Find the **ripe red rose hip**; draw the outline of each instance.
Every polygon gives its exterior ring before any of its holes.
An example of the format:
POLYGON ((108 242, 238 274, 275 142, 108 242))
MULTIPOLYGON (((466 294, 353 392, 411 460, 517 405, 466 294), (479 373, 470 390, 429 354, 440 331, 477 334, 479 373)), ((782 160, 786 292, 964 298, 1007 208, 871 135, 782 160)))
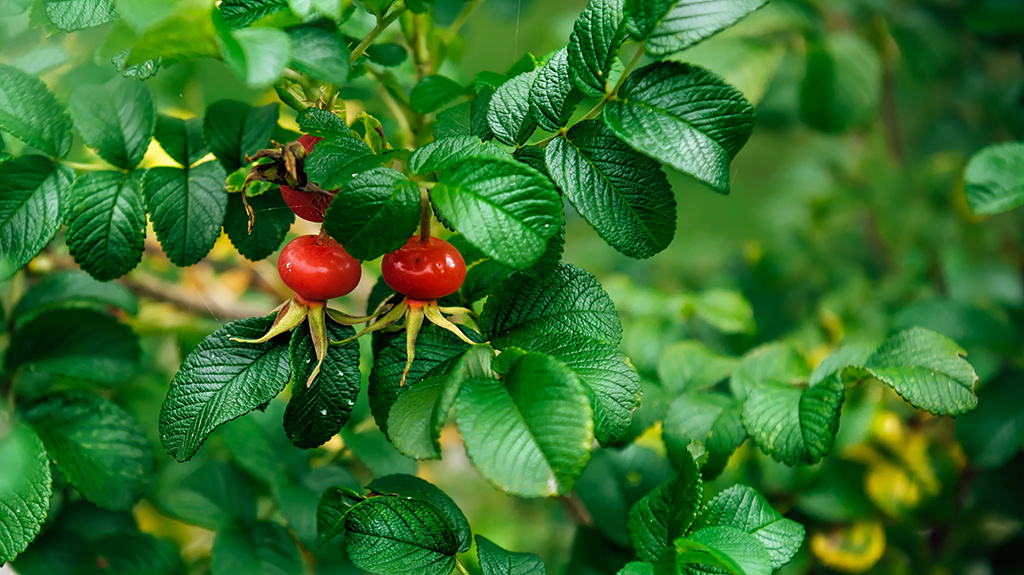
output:
MULTIPOLYGON (((285 185, 280 185, 283 200, 295 214, 301 218, 313 222, 323 222, 325 212, 333 197, 323 194, 296 190, 285 185)), ((323 138, 305 134, 298 138, 298 142, 304 147, 307 153, 311 152, 315 144, 323 138)))
POLYGON ((383 278, 387 285, 400 294, 415 300, 433 300, 452 294, 460 288, 466 276, 466 265, 463 258, 456 248, 446 241, 431 237, 424 242, 419 236, 414 236, 401 248, 383 257, 381 267, 383 278))
POLYGON ((285 284, 303 298, 310 301, 323 301, 348 294, 355 288, 361 278, 361 267, 359 261, 348 254, 341 245, 334 240, 316 235, 306 235, 294 239, 283 248, 278 258, 278 272, 285 284))

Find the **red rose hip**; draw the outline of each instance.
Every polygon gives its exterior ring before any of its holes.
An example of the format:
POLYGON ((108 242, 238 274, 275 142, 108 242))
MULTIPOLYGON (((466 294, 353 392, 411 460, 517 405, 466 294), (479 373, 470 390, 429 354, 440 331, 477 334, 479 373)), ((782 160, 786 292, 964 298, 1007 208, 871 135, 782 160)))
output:
POLYGON ((431 237, 424 242, 419 236, 414 236, 401 248, 383 257, 381 265, 382 275, 387 285, 400 294, 412 299, 428 301, 449 295, 460 288, 466 276, 466 265, 463 258, 456 248, 446 241, 431 237))
MULTIPOLYGON (((290 209, 299 217, 308 221, 319 223, 324 221, 324 214, 333 197, 320 193, 300 191, 285 185, 280 186, 283 199, 290 209)), ((305 133, 296 140, 306 149, 307 154, 311 152, 315 144, 322 139, 305 133)))
POLYGON ((348 294, 355 288, 361 278, 361 269, 360 262, 348 254, 341 245, 334 240, 316 235, 306 235, 294 239, 283 248, 278 259, 278 272, 285 284, 303 298, 310 301, 323 301, 348 294))

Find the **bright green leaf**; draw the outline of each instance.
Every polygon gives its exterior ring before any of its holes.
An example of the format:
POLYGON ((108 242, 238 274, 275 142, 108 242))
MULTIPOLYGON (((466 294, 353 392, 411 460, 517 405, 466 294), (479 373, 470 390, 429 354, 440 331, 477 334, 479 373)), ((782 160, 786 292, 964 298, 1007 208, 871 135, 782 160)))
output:
POLYGON ((59 29, 66 32, 71 32, 100 25, 117 19, 118 15, 114 8, 114 0, 44 0, 46 17, 59 29))
POLYGON ((764 382, 770 381, 791 384, 806 381, 811 372, 804 358, 788 344, 775 342, 753 349, 744 356, 733 372, 729 383, 730 391, 740 401, 744 401, 751 390, 764 382))
POLYGON ((250 87, 263 87, 273 83, 281 78, 291 59, 292 46, 288 33, 275 28, 245 28, 231 31, 224 26, 218 26, 217 37, 224 61, 231 70, 250 87))
POLYGON ((717 393, 689 393, 676 398, 670 405, 662 425, 662 435, 669 457, 676 463, 692 458, 688 448, 692 441, 700 442, 708 453, 708 460, 702 467, 702 474, 707 479, 712 479, 723 471, 731 455, 748 436, 741 419, 741 406, 730 397, 717 393))
POLYGON ((691 457, 681 461, 678 474, 671 480, 663 484, 636 503, 629 512, 628 524, 630 539, 638 556, 645 561, 654 563, 665 550, 670 548, 674 540, 687 532, 699 513, 703 491, 700 472, 696 461, 691 457))
POLYGON ((716 384, 729 376, 737 366, 738 362, 734 357, 717 353, 698 340, 685 340, 674 343, 663 352, 657 367, 661 385, 673 395, 677 395, 686 391, 703 390, 716 384))
POLYGON ((455 556, 459 548, 458 538, 445 516, 432 504, 424 501, 391 497, 373 497, 363 501, 350 510, 345 517, 347 551, 352 562, 361 569, 375 573, 431 575, 449 575, 455 564, 455 556))
POLYGON ((116 167, 128 170, 135 168, 142 160, 153 137, 155 121, 154 103, 148 87, 140 81, 121 78, 115 78, 103 86, 87 85, 76 88, 69 99, 69 111, 75 126, 88 146, 94 149, 105 160, 116 167))
POLYGON ((635 40, 646 41, 645 48, 648 53, 655 56, 665 56, 687 48, 733 25, 745 16, 767 4, 767 0, 714 0, 699 2, 687 0, 625 0, 626 28, 635 40))
POLYGON ((841 378, 835 375, 812 387, 797 386, 771 379, 763 381, 750 390, 743 407, 743 422, 748 432, 762 450, 776 460, 791 465, 816 463, 831 449, 839 425, 840 411, 845 395, 845 389, 841 378))
POLYGON ((325 83, 339 85, 346 83, 349 72, 349 53, 341 37, 335 29, 315 24, 304 25, 287 30, 291 43, 291 58, 295 69, 325 83))
POLYGON ((153 451, 135 418, 121 407, 97 395, 77 392, 55 392, 25 411, 24 419, 33 425, 58 469, 87 500, 107 509, 129 509, 145 492, 154 463, 153 451))
POLYGON ((223 0, 218 7, 225 21, 233 28, 241 28, 246 27, 267 16, 282 11, 289 9, 288 0, 223 0))
POLYGON ((617 98, 606 104, 603 117, 608 127, 633 148, 694 177, 721 194, 730 191, 729 174, 731 161, 752 134, 755 112, 740 92, 704 68, 672 62, 660 62, 642 68, 631 74, 619 90, 617 98))
POLYGON ((332 202, 325 215, 323 228, 340 243, 351 256, 359 260, 372 260, 398 249, 416 232, 420 214, 420 191, 417 184, 398 171, 387 167, 380 167, 360 174, 342 188, 332 202))
POLYGON ((427 114, 434 112, 466 93, 467 89, 457 82, 443 75, 430 75, 419 81, 412 90, 410 97, 411 106, 416 113, 427 114))
POLYGON ((136 267, 141 260, 144 246, 146 218, 143 195, 138 182, 133 175, 112 171, 99 171, 81 174, 76 180, 69 195, 69 212, 67 218, 66 240, 70 253, 81 268, 98 280, 105 281, 121 277, 136 267))
POLYGON ((751 333, 754 329, 753 310, 748 300, 739 292, 726 289, 713 289, 700 293, 685 303, 683 311, 684 316, 695 315, 722 333, 733 334, 751 333))
POLYGON ((13 560, 39 533, 50 509, 51 483, 51 472, 46 450, 39 438, 28 425, 4 420, 0 425, 0 458, 4 463, 0 468, 0 544, 0 563, 13 560))
POLYGON ((511 78, 499 86, 490 100, 487 115, 487 121, 491 132, 497 140, 508 145, 521 145, 525 143, 536 129, 536 123, 530 109, 530 95, 536 76, 536 72, 530 71, 511 78))
POLYGON ((309 179, 326 189, 335 189, 345 185, 362 173, 386 163, 389 157, 385 155, 375 155, 370 147, 362 141, 350 135, 342 135, 321 140, 305 160, 305 168, 309 179))
POLYGON ((973 156, 967 166, 965 174, 965 188, 967 199, 973 213, 986 215, 1001 213, 1024 205, 1024 143, 1016 142, 993 145, 985 148, 973 156))
POLYGON ((72 143, 71 122, 64 108, 57 100, 42 81, 16 68, 0 64, 0 127, 17 138, 55 158, 64 157, 69 151, 72 143))
POLYGON ((75 173, 68 168, 56 167, 49 159, 36 155, 27 155, 0 162, 0 281, 5 280, 31 261, 51 241, 63 220, 62 205, 66 205, 66 193, 70 186, 75 173))
POLYGON ((706 527, 674 542, 674 549, 669 550, 656 565, 656 573, 675 573, 691 575, 708 575, 720 573, 724 571, 736 575, 772 575, 770 558, 767 552, 757 539, 742 530, 730 527, 706 527), (692 566, 683 570, 688 565, 692 566))
POLYGON ((529 95, 532 117, 542 129, 553 132, 566 125, 583 95, 575 85, 570 74, 568 60, 568 48, 563 48, 557 52, 538 70, 529 95))
POLYGON ((533 553, 509 552, 482 536, 476 534, 477 551, 481 569, 484 575, 547 575, 546 567, 540 557, 533 553))
POLYGON ((478 137, 468 135, 456 137, 440 138, 416 150, 411 157, 409 163, 409 169, 413 174, 418 175, 450 168, 460 162, 470 158, 495 159, 505 161, 513 161, 512 156, 498 145, 481 141, 478 137))
POLYGON ((805 533, 804 527, 795 521, 783 517, 757 492, 746 486, 736 485, 720 493, 707 504, 697 522, 700 527, 726 526, 736 528, 752 535, 763 545, 771 559, 771 569, 778 569, 790 561, 799 549, 804 539, 805 533))
POLYGON ((332 112, 318 108, 310 107, 299 113, 296 120, 300 129, 305 133, 320 137, 339 136, 352 136, 350 128, 345 124, 345 119, 332 112))
POLYGON ((185 360, 171 384, 160 415, 160 431, 163 445, 178 462, 190 459, 209 434, 218 426, 247 413, 276 396, 287 383, 289 370, 286 345, 273 340, 259 345, 234 342, 230 338, 258 338, 270 328, 271 318, 250 318, 229 323, 206 338, 185 360))
POLYGON ((185 267, 195 264, 206 256, 212 248, 220 234, 220 229, 226 213, 228 194, 224 186, 226 175, 219 162, 210 161, 187 169, 156 167, 147 171, 143 185, 149 212, 157 238, 171 262, 180 267, 185 267))
POLYGON ((567 56, 568 67, 571 77, 577 88, 587 95, 596 97, 604 95, 610 71, 626 35, 623 23, 623 0, 591 0, 577 19, 570 37, 567 56))

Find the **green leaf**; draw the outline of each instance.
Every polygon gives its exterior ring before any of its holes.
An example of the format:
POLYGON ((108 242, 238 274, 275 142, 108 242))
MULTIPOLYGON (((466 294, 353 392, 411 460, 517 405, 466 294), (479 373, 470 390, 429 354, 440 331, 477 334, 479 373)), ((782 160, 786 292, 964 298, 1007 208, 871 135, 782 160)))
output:
POLYGON ((54 309, 40 314, 20 327, 14 334, 6 354, 7 370, 22 367, 86 380, 113 383, 123 381, 133 374, 141 356, 138 338, 129 327, 106 314, 88 309, 54 309))
POLYGON ((0 458, 4 463, 0 468, 0 544, 0 564, 15 559, 39 533, 49 511, 51 491, 51 472, 46 450, 39 438, 29 426, 16 422, 5 421, 0 422, 0 458))
POLYGON ((228 197, 228 204, 223 226, 225 232, 237 251, 247 259, 254 261, 262 260, 278 250, 295 218, 294 214, 287 206, 279 193, 266 193, 246 199, 255 213, 255 222, 250 234, 248 230, 248 222, 242 199, 242 193, 230 193, 228 197))
POLYGON ((414 112, 421 114, 433 113, 467 92, 466 88, 457 82, 443 75, 430 75, 419 81, 411 91, 410 102, 414 112))
POLYGON ((184 465, 173 462, 168 463, 158 477, 157 484, 151 499, 163 512, 178 520, 212 530, 226 529, 234 525, 245 526, 256 521, 257 503, 244 474, 228 463, 216 461, 208 461, 198 465, 198 460, 184 465))
POLYGON ((657 57, 665 56, 685 49, 731 26, 750 13, 766 5, 769 0, 713 0, 702 2, 693 2, 686 0, 625 0, 626 28, 636 41, 646 41, 645 48, 648 53, 657 57))
POLYGON ((553 132, 566 125, 583 96, 572 80, 568 62, 568 48, 566 47, 558 51, 538 70, 529 95, 532 117, 542 129, 553 132))
POLYGON ((56 167, 49 159, 36 155, 27 155, 0 162, 0 281, 5 280, 27 264, 48 244, 60 227, 62 219, 62 205, 66 204, 65 194, 72 182, 75 173, 66 167, 56 167))
POLYGON ((564 362, 579 378, 585 388, 594 413, 595 436, 603 446, 617 441, 627 432, 633 412, 640 404, 641 388, 639 376, 628 359, 612 345, 579 334, 567 333, 536 334, 527 331, 527 336, 520 339, 514 333, 501 341, 506 346, 512 346, 528 351, 548 354, 564 362))
POLYGON ((585 121, 574 126, 564 138, 556 138, 547 146, 546 159, 552 178, 569 200, 605 241, 625 255, 636 258, 647 258, 665 249, 672 240, 676 229, 676 201, 670 185, 659 163, 634 151, 599 121, 585 121))
POLYGON ((470 377, 487 377, 492 375, 491 366, 494 350, 485 344, 472 347, 459 357, 446 373, 421 380, 400 395, 390 409, 387 424, 389 437, 397 449, 407 456, 419 459, 437 459, 441 458, 440 443, 440 433, 447 420, 463 382, 470 377))
MULTIPOLYGON (((772 575, 771 560, 766 550, 755 537, 739 529, 728 527, 706 527, 691 534, 686 538, 674 541, 675 553, 670 562, 677 567, 676 573, 683 573, 677 568, 687 564, 696 564, 704 567, 692 567, 684 571, 689 575, 701 575, 719 573, 723 569, 736 575, 772 575)), ((664 557, 656 566, 656 573, 666 564, 664 557)))
POLYGON ((419 222, 420 208, 420 192, 417 184, 398 171, 387 167, 379 167, 360 174, 342 188, 332 202, 325 215, 323 228, 340 243, 351 256, 359 260, 372 260, 398 249, 415 233, 419 222))
POLYGON ((774 342, 751 350, 743 357, 730 378, 729 387, 734 397, 739 401, 744 401, 752 390, 763 382, 770 381, 792 384, 806 381, 811 372, 804 358, 788 344, 774 342))
POLYGON ((171 384, 160 414, 160 431, 163 445, 178 462, 190 459, 209 434, 218 426, 251 411, 276 396, 287 383, 289 370, 286 346, 274 340, 259 344, 245 344, 232 341, 228 338, 256 339, 263 335, 272 323, 270 317, 239 320, 229 323, 206 338, 186 358, 171 384))
POLYGON ((89 501, 107 509, 129 509, 145 493, 154 461, 154 454, 138 423, 131 414, 112 402, 96 395, 77 392, 55 392, 25 411, 24 417, 36 430, 57 467, 73 486, 89 501))
POLYGON ((491 132, 499 141, 508 145, 520 145, 525 143, 536 129, 536 123, 530 109, 530 95, 536 76, 536 71, 531 71, 513 77, 508 80, 498 87, 490 101, 487 113, 487 121, 491 132))
POLYGON ((658 373, 661 385, 673 396, 689 391, 703 390, 714 385, 728 377, 736 369, 738 362, 736 358, 718 353, 712 350, 698 340, 685 340, 674 343, 665 349, 658 364, 658 373))
POLYGON ((573 82, 585 95, 597 97, 605 94, 609 73, 625 38, 625 30, 623 24, 623 0, 590 0, 588 5, 576 20, 567 49, 568 68, 573 82))
POLYGON ((449 575, 455 565, 455 556, 459 548, 458 538, 445 516, 431 503, 414 499, 405 499, 390 497, 373 497, 363 501, 350 510, 345 518, 346 540, 348 554, 353 563, 361 569, 375 573, 438 575, 449 575))
MULTIPOLYGON (((416 385, 428 374, 441 373, 447 373, 454 364, 449 364, 462 356, 471 347, 453 334, 431 323, 425 323, 416 339, 416 353, 404 386, 400 385, 407 358, 406 353, 406 331, 390 337, 380 344, 375 343, 375 359, 369 379, 368 391, 371 410, 378 427, 387 433, 387 421, 392 408, 401 395, 416 385)), ((482 341, 482 336, 467 328, 462 330, 473 341, 482 341)))
POLYGON ((1019 372, 1009 372, 986 383, 978 392, 979 404, 975 410, 960 417, 956 426, 957 438, 972 461, 980 467, 988 469, 1001 467, 1024 448, 1024 386, 1019 385, 1019 372))
POLYGON ((685 317, 693 315, 701 319, 720 332, 729 334, 744 333, 750 333, 754 331, 753 310, 748 300, 739 292, 726 289, 713 289, 702 292, 695 297, 689 298, 684 305, 683 313, 685 317))
POLYGON ((922 328, 916 327, 896 334, 887 339, 863 367, 891 387, 911 405, 937 415, 961 415, 977 406, 977 398, 974 393, 974 386, 978 378, 972 366, 962 357, 967 353, 950 339, 938 333, 922 328))
POLYGON ((477 550, 480 565, 483 575, 547 575, 546 567, 540 557, 533 553, 509 552, 482 536, 476 535, 477 550))
POLYGON ((502 283, 515 273, 515 270, 488 258, 478 262, 469 264, 467 268, 467 274, 459 293, 469 303, 475 302, 488 296, 502 283))
POLYGON ((220 100, 207 107, 203 125, 203 136, 208 147, 221 162, 228 173, 233 172, 248 164, 244 157, 253 155, 258 151, 266 147, 277 124, 279 109, 277 103, 256 108, 242 102, 230 100, 220 100))
POLYGON ((319 137, 342 136, 352 136, 350 128, 345 124, 345 119, 332 112, 318 108, 310 107, 299 113, 296 119, 299 128, 304 132, 319 137))
POLYGON ((263 18, 281 11, 288 10, 289 6, 287 0, 224 0, 218 5, 225 21, 233 28, 241 28, 246 27, 263 18))
POLYGON ((1024 205, 1024 143, 1015 142, 995 145, 984 148, 973 156, 967 166, 965 174, 965 192, 972 212, 981 215, 997 214, 1024 205))
MULTIPOLYGON (((360 388, 359 353, 358 341, 345 345, 329 345, 318 375, 307 388, 307 381, 317 362, 316 352, 309 330, 301 327, 292 332, 289 354, 291 366, 291 384, 292 394, 284 415, 284 430, 294 445, 301 448, 312 448, 322 445, 339 432, 348 421, 360 388)), ((340 325, 328 320, 326 324, 328 339, 337 341, 349 338, 355 334, 352 327, 340 325)))
POLYGON ((472 544, 472 535, 469 523, 464 514, 450 497, 431 483, 412 475, 390 475, 376 479, 368 485, 367 489, 382 495, 416 499, 433 504, 445 517, 456 534, 458 542, 458 552, 468 551, 472 544))
POLYGON ((218 27, 217 37, 224 61, 231 70, 250 87, 262 87, 270 85, 282 77, 291 59, 292 46, 289 36, 286 32, 275 28, 247 28, 236 30, 229 30, 224 27, 218 27))
MULTIPOLYGON (((814 386, 837 373, 846 378, 854 371, 860 371, 860 368, 875 351, 875 346, 859 343, 844 343, 818 365, 809 377, 809 385, 814 386)), ((869 374, 864 373, 861 378, 868 378, 869 374)))
POLYGON ((673 541, 688 531, 700 511, 701 500, 703 492, 700 471, 695 460, 691 457, 681 461, 678 474, 671 480, 663 484, 636 503, 629 512, 628 524, 630 539, 637 554, 642 560, 652 563, 656 561, 663 552, 671 547, 673 541))
POLYGON ((89 545, 89 551, 80 564, 106 565, 100 572, 121 575, 185 575, 187 570, 178 550, 169 543, 146 533, 126 531, 107 536, 89 545))
POLYGON ((752 134, 755 112, 740 92, 704 68, 673 62, 659 62, 640 69, 629 76, 620 89, 616 98, 607 104, 603 113, 604 120, 610 129, 633 148, 694 177, 720 193, 726 194, 730 191, 729 177, 730 163, 752 134))
POLYGON ((173 15, 178 4, 177 0, 114 0, 122 21, 129 23, 134 29, 142 31, 159 23, 173 15))
POLYGON ((374 476, 382 476, 394 474, 414 475, 417 471, 417 462, 399 452, 388 440, 384 433, 376 429, 368 429, 357 433, 350 428, 342 428, 341 437, 346 448, 371 471, 374 476))
POLYGON ((550 180, 534 170, 520 163, 491 161, 479 158, 469 158, 441 172, 438 182, 431 191, 431 198, 438 211, 473 245, 499 262, 517 269, 524 269, 534 264, 545 251, 547 240, 558 231, 562 216, 562 209, 560 199, 550 180))
POLYGON ((326 189, 335 189, 345 185, 361 173, 380 166, 390 160, 388 155, 375 155, 367 144, 349 134, 340 136, 326 138, 318 143, 305 161, 305 168, 309 178, 326 189))
POLYGON ((12 135, 52 157, 57 158, 67 155, 72 143, 71 122, 65 109, 57 100, 42 81, 16 68, 0 64, 0 127, 12 135))
POLYGON ((70 32, 101 25, 117 19, 118 15, 114 8, 114 0, 44 0, 45 12, 46 16, 54 26, 63 31, 70 32))
POLYGON ((347 487, 333 486, 324 492, 318 503, 316 513, 318 544, 320 545, 344 532, 344 519, 348 512, 357 503, 365 498, 347 487))
POLYGON ((752 105, 756 106, 761 103, 774 80, 787 53, 787 49, 782 43, 774 42, 770 38, 731 36, 724 35, 707 42, 703 42, 669 58, 682 62, 686 62, 706 68, 722 76, 725 81, 739 90, 752 105))
POLYGON ((437 113, 433 127, 433 136, 435 140, 471 135, 472 134, 470 112, 476 100, 454 105, 437 113))
POLYGON ((103 86, 87 85, 75 89, 69 100, 69 111, 75 126, 88 146, 93 149, 105 160, 116 167, 128 170, 135 168, 142 160, 153 137, 155 120, 154 102, 147 86, 140 81, 121 78, 115 78, 103 86))
POLYGON ((349 72, 349 53, 341 37, 336 29, 324 27, 316 23, 293 28, 287 31, 292 46, 291 55, 293 67, 299 71, 325 83, 340 85, 346 83, 349 72))
POLYGON ((138 182, 133 175, 112 171, 85 172, 77 177, 69 195, 70 209, 67 218, 66 240, 70 253, 81 268, 98 280, 105 281, 121 277, 136 267, 141 260, 144 246, 146 222, 146 213, 143 196, 138 182))
POLYGON ((631 562, 616 573, 616 575, 654 575, 654 565, 650 563, 638 562, 631 562))
POLYGON ((828 35, 823 41, 808 41, 806 73, 800 88, 800 117, 808 125, 823 132, 838 133, 867 123, 875 118, 882 87, 882 64, 874 47, 861 37, 850 31, 828 35))
POLYGON ((218 162, 211 161, 186 169, 163 167, 152 168, 146 172, 143 187, 147 200, 148 210, 158 239, 170 261, 180 267, 187 267, 203 259, 213 247, 220 234, 220 229, 226 213, 228 196, 225 186, 226 174, 218 162))
POLYGON ((183 119, 159 114, 156 119, 154 136, 166 153, 173 159, 184 167, 189 167, 208 154, 209 150, 203 140, 202 127, 202 122, 199 118, 183 119))
POLYGON ((487 301, 481 315, 481 325, 488 336, 499 346, 504 338, 526 341, 545 334, 577 334, 616 346, 622 337, 622 326, 612 301, 592 274, 569 264, 560 264, 543 278, 527 273, 516 274, 499 287, 487 301))
POLYGON ((366 57, 373 62, 388 67, 394 67, 403 63, 409 57, 405 47, 400 44, 394 43, 377 43, 369 46, 366 50, 366 57))
POLYGON ((234 527, 219 532, 214 540, 211 554, 210 575, 231 575, 243 573, 250 575, 274 575, 297 574, 304 572, 304 563, 297 547, 286 529, 279 524, 267 521, 260 521, 250 525, 234 527))
POLYGON ((742 422, 741 405, 730 397, 717 393, 688 393, 675 399, 670 406, 662 424, 662 436, 670 459, 678 464, 692 458, 688 449, 691 442, 696 441, 701 443, 708 452, 708 460, 702 467, 703 476, 708 479, 716 477, 723 471, 731 456, 748 436, 742 422))
POLYGON ((78 270, 64 270, 48 274, 39 279, 24 296, 19 299, 11 314, 20 325, 43 312, 57 308, 86 307, 100 311, 107 306, 113 306, 131 315, 138 314, 138 304, 136 298, 128 289, 117 283, 97 281, 90 276, 78 270))
POLYGON ((513 161, 512 156, 498 145, 481 141, 478 137, 468 135, 456 137, 440 138, 416 150, 412 155, 409 162, 410 172, 415 175, 421 175, 426 173, 448 169, 469 158, 494 159, 505 161, 513 161))
POLYGON ((118 22, 109 34, 100 49, 102 54, 108 54, 115 59, 116 65, 126 71, 134 70, 141 79, 153 75, 163 61, 177 61, 219 56, 220 52, 214 24, 211 18, 211 4, 195 3, 191 5, 179 4, 173 15, 138 33, 125 21, 118 22))
POLYGON ((770 558, 772 570, 778 569, 790 561, 800 548, 805 536, 804 527, 795 521, 783 517, 757 492, 746 486, 736 485, 720 493, 706 505, 697 522, 698 527, 726 526, 739 529, 755 537, 767 551, 770 558))
POLYGON ((50 72, 68 63, 70 59, 70 54, 64 46, 59 45, 44 45, 24 53, 20 56, 10 61, 10 65, 23 71, 30 75, 37 76, 50 72))
POLYGON ((844 385, 840 376, 829 378, 814 386, 802 387, 773 380, 765 380, 750 390, 743 407, 743 424, 760 449, 776 460, 791 465, 816 463, 831 449, 839 425, 840 411, 844 398, 844 385))
POLYGON ((496 486, 511 493, 527 497, 563 495, 569 492, 588 461, 593 440, 593 414, 584 388, 575 374, 564 363, 544 354, 528 353, 513 362, 503 382, 485 377, 475 377, 466 381, 456 403, 457 420, 469 457, 484 476, 496 486))

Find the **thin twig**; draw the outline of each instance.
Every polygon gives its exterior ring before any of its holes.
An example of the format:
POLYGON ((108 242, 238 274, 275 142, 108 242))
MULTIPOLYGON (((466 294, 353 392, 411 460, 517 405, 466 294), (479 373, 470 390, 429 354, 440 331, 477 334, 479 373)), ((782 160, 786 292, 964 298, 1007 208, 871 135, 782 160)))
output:
POLYGON ((371 32, 354 48, 350 56, 350 64, 353 64, 358 58, 364 54, 366 50, 381 33, 402 14, 409 9, 403 3, 399 2, 396 8, 390 13, 382 18, 378 18, 378 22, 371 32))
POLYGON ((443 39, 443 44, 448 45, 458 33, 459 29, 463 26, 470 16, 480 4, 482 4, 483 0, 472 0, 465 4, 448 29, 443 39))

